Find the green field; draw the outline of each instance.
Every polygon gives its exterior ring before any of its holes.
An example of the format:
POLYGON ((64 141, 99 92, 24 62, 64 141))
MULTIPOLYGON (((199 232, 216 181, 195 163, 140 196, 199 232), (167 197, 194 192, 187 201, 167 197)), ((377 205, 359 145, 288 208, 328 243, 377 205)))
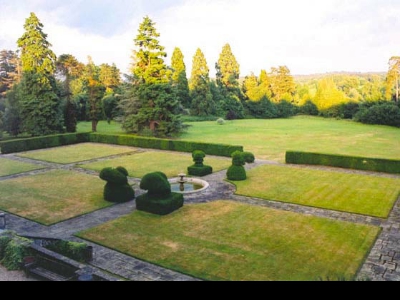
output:
POLYGON ((400 179, 346 173, 337 171, 326 171, 296 167, 266 165, 251 170, 247 172, 248 180, 241 182, 235 182, 237 189, 237 194, 252 197, 298 204, 308 206, 353 213, 383 218, 387 218, 399 196, 400 192, 400 179))
MULTIPOLYGON (((307 151, 324 153, 349 155, 375 158, 400 159, 400 129, 395 127, 366 125, 350 121, 342 120, 328 119, 317 117, 298 116, 290 119, 260 120, 244 120, 228 121, 222 126, 214 122, 200 122, 186 123, 190 126, 187 132, 182 135, 179 139, 200 142, 219 143, 239 145, 244 146, 246 151, 254 152, 257 158, 285 162, 285 152, 289 150, 300 151, 307 151)), ((105 122, 101 122, 99 126, 99 132, 110 133, 123 133, 120 125, 116 123, 109 125, 105 122)), ((80 123, 78 127, 80 132, 90 131, 89 123, 80 123)))
POLYGON ((0 209, 40 223, 46 225, 50 225, 100 209, 113 205, 103 200, 103 194, 104 182, 97 177, 66 171, 51 171, 45 173, 32 176, 8 180, 0 182, 0 189, 1 193, 0 202, 0 209))
POLYGON ((4 158, 0 158, 0 177, 4 176, 8 176, 36 170, 44 168, 33 164, 31 164, 22 162, 11 160, 4 158))
POLYGON ((75 145, 60 147, 31 152, 20 154, 18 156, 37 160, 50 162, 63 164, 67 164, 85 161, 88 160, 105 157, 114 155, 127 153, 134 152, 136 148, 109 145, 88 143, 75 145))
MULTIPOLYGON (((123 166, 127 169, 131 177, 140 178, 144 177, 146 174, 160 171, 166 174, 168 178, 177 177, 180 173, 187 174, 187 168, 194 164, 191 154, 164 152, 155 152, 151 151, 149 152, 139 153, 124 157, 107 160, 88 164, 80 165, 80 167, 100 172, 103 168, 123 166)), ((204 163, 213 167, 214 172, 220 171, 228 168, 232 164, 231 159, 225 158, 206 157, 204 163)))
POLYGON ((188 205, 173 214, 163 217, 137 212, 78 234, 83 238, 138 258, 147 261, 206 280, 257 281, 312 281, 328 278, 354 280, 358 270, 380 231, 378 227, 348 223, 310 216, 224 201, 220 201, 208 204, 188 205))

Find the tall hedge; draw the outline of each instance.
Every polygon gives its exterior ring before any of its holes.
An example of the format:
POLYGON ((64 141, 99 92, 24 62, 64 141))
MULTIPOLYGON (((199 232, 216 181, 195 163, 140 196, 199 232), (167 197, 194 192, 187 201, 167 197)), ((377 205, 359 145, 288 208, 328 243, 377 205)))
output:
POLYGON ((379 159, 373 158, 356 157, 340 155, 336 155, 315 153, 300 152, 292 151, 288 151, 286 154, 286 163, 289 164, 320 165, 327 166, 351 169, 369 171, 386 173, 393 174, 400 174, 400 161, 398 160, 379 159))

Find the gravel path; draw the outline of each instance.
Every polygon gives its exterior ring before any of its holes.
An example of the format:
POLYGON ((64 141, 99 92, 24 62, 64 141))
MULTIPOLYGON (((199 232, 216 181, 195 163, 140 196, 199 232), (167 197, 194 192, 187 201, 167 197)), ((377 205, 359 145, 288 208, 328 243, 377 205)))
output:
POLYGON ((0 281, 3 282, 11 282, 31 281, 38 281, 35 279, 31 278, 27 278, 24 273, 25 272, 19 271, 6 271, 8 270, 1 266, 0 267, 0 281))

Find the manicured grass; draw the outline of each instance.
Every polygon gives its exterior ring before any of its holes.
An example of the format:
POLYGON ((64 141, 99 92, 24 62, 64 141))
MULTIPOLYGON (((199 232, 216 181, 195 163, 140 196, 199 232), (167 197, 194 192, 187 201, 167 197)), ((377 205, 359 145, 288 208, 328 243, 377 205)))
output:
MULTIPOLYGON (((144 177, 146 174, 160 171, 166 174, 169 178, 176 177, 181 173, 187 174, 187 169, 189 166, 194 164, 191 154, 164 152, 146 152, 142 153, 138 153, 133 155, 89 164, 79 166, 91 170, 100 171, 106 167, 115 167, 122 166, 127 169, 131 177, 140 178, 144 177)), ((213 167, 214 172, 220 171, 228 168, 232 163, 232 159, 224 158, 206 157, 204 163, 213 167)))
POLYGON ((335 279, 342 278, 353 280, 358 270, 380 231, 377 227, 342 222, 310 216, 235 203, 219 201, 211 204, 189 205, 170 215, 164 217, 138 212, 80 233, 80 237, 144 260, 206 280, 257 281, 312 281, 327 278, 335 279))
POLYGON ((49 225, 113 205, 103 200, 103 190, 105 183, 97 177, 66 171, 62 171, 56 170, 37 175, 4 181, 0 182, 0 189, 1 193, 0 202, 0 209, 46 225, 49 225))
POLYGON ((315 207, 360 214, 384 218, 387 218, 394 204, 397 200, 400 192, 400 179, 345 173, 338 171, 326 171, 285 166, 280 166, 266 165, 251 170, 247 172, 248 180, 241 182, 235 182, 237 189, 237 194, 269 200, 273 200, 315 207))
POLYGON ((4 158, 0 158, 0 177, 4 176, 8 176, 36 170, 44 168, 33 164, 32 164, 16 161, 11 160, 4 158))
POLYGON ((233 144, 244 146, 245 150, 253 152, 257 158, 285 162, 285 154, 288 150, 334 154, 339 154, 366 157, 393 159, 400 159, 400 129, 392 127, 366 125, 350 121, 299 116, 291 119, 265 120, 244 120, 228 121, 223 127, 215 122, 201 122, 187 123, 192 126, 179 138, 186 140, 201 142, 233 144))
POLYGON ((135 151, 135 149, 130 147, 126 147, 89 143, 60 147, 37 151, 20 154, 17 156, 38 160, 57 163, 64 164, 74 163, 104 157, 120 154, 127 153, 135 151))

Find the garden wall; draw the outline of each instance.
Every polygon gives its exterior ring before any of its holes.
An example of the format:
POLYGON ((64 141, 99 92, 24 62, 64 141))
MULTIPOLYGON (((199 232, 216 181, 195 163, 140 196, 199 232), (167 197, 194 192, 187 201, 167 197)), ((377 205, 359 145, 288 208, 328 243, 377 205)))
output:
POLYGON ((370 158, 358 157, 339 155, 335 155, 303 152, 291 151, 286 152, 286 163, 289 164, 318 165, 335 167, 367 171, 379 172, 393 174, 400 174, 400 160, 394 160, 370 158))

